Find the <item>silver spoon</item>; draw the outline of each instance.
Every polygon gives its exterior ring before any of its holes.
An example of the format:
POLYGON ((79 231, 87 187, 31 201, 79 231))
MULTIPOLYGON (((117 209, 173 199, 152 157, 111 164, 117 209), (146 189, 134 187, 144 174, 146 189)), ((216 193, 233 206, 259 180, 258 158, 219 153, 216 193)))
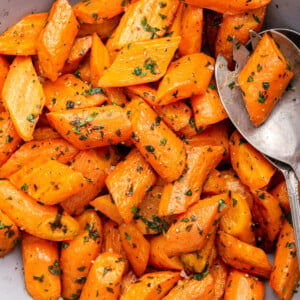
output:
MULTIPOLYGON (((215 72, 216 80, 218 89, 222 103, 232 122, 248 142, 265 155, 265 157, 281 170, 285 178, 290 201, 291 211, 298 257, 299 267, 300 265, 300 208, 299 199, 298 180, 300 180, 300 50, 285 34, 292 38, 299 46, 300 34, 294 31, 283 29, 266 30, 274 39, 289 62, 295 75, 291 84, 293 88, 286 91, 271 113, 266 121, 261 126, 256 127, 252 124, 245 106, 241 91, 238 85, 237 78, 240 72, 250 57, 250 52, 245 46, 241 45, 237 39, 233 38, 233 57, 236 62, 236 69, 232 72, 228 70, 228 65, 226 60, 221 54, 217 58, 215 72)), ((254 49, 262 37, 254 32, 250 32, 252 48, 254 49)))

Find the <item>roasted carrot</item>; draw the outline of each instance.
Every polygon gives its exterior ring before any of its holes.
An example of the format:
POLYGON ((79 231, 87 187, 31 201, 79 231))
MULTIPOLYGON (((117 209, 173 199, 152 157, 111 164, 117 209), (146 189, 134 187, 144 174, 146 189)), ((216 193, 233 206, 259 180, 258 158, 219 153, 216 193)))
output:
POLYGON ((182 39, 179 47, 179 51, 182 56, 188 55, 201 52, 202 43, 203 19, 203 9, 191 5, 187 5, 184 7, 181 25, 181 33, 182 39))
POLYGON ((214 295, 214 300, 217 300, 222 299, 223 296, 225 291, 226 283, 228 272, 228 267, 219 257, 217 258, 216 258, 212 265, 210 269, 210 272, 214 279, 214 291, 215 297, 214 295))
POLYGON ((33 139, 36 141, 40 141, 52 139, 59 139, 60 137, 60 136, 56 131, 56 130, 48 126, 43 126, 36 129, 33 134, 33 139))
POLYGON ((129 139, 131 132, 131 125, 124 110, 120 107, 113 105, 106 105, 108 106, 82 109, 77 109, 61 112, 53 112, 48 114, 47 117, 50 123, 63 137, 77 148, 82 150, 99 147, 107 146, 111 144, 115 144, 129 139))
POLYGON ((0 53, 7 55, 35 55, 37 50, 37 41, 45 23, 47 17, 47 13, 41 13, 37 14, 30 14, 24 17, 18 22, 12 26, 0 35, 0 53))
POLYGON ((83 60, 81 64, 79 65, 78 69, 74 73, 78 78, 87 83, 90 83, 91 79, 90 68, 90 54, 88 54, 83 60))
POLYGON ((61 271, 59 261, 58 245, 55 242, 49 241, 32 236, 28 234, 23 234, 22 241, 22 253, 26 288, 29 294, 35 299, 56 299, 60 296, 61 290, 61 284, 60 279, 61 271))
POLYGON ((266 160, 264 156, 260 153, 248 143, 246 141, 238 132, 239 131, 234 131, 230 138, 230 151, 231 163, 233 168, 242 182, 252 188, 260 189, 266 186, 275 172, 275 168, 266 160))
POLYGON ((64 240, 73 239, 76 234, 78 234, 79 226, 76 220, 75 220, 70 216, 64 213, 56 207, 52 206, 45 206, 38 203, 23 192, 18 190, 7 180, 0 180, 0 209, 2 209, 17 226, 21 227, 29 233, 40 238, 56 241, 60 241, 64 240))
POLYGON ((221 216, 224 215, 231 205, 231 200, 226 193, 204 199, 189 208, 187 212, 177 217, 177 222, 171 225, 166 235, 166 239, 165 250, 168 255, 174 255, 196 251, 202 249, 205 244, 207 237, 214 229, 214 227, 218 225, 218 221, 221 216))
POLYGON ((17 171, 25 165, 35 159, 39 157, 45 157, 51 159, 56 159, 62 163, 69 163, 78 152, 78 150, 68 143, 62 139, 47 139, 49 140, 35 141, 28 142, 24 144, 1 166, 0 171, 0 178, 6 178, 17 171))
POLYGON ((271 195, 276 198, 279 202, 279 204, 284 213, 286 213, 286 214, 290 212, 290 209, 289 198, 286 183, 287 182, 283 181, 282 182, 275 186, 270 192, 271 195))
POLYGON ((121 256, 117 254, 113 253, 106 252, 99 255, 95 261, 88 275, 87 280, 83 288, 80 298, 80 300, 89 300, 96 299, 100 296, 102 299, 113 300, 117 300, 119 292, 121 280, 123 275, 124 269, 124 263, 121 256))
POLYGON ((106 87, 105 92, 107 95, 107 102, 108 104, 122 106, 120 107, 124 108, 128 102, 127 98, 123 90, 123 88, 107 88, 106 87))
POLYGON ((5 111, 5 107, 4 106, 1 98, 2 96, 2 91, 4 83, 7 77, 7 75, 9 71, 9 65, 8 61, 3 57, 5 56, 0 55, 0 112, 4 112, 5 111))
POLYGON ((155 104, 164 105, 183 99, 191 97, 191 96, 205 93, 208 87, 213 74, 215 62, 213 58, 203 53, 197 53, 185 56, 174 62, 170 65, 164 77, 159 86, 157 93, 156 102, 155 104))
POLYGON ((120 297, 129 287, 129 286, 137 281, 137 277, 132 270, 129 270, 129 272, 123 272, 126 273, 123 277, 121 282, 120 293, 120 297))
POLYGON ((45 25, 42 30, 37 42, 37 52, 40 64, 44 75, 54 82, 62 71, 64 64, 67 59, 77 33, 79 26, 71 7, 67 0, 56 0, 53 4, 46 21, 45 25))
POLYGON ((231 266, 235 268, 263 278, 269 278, 272 268, 270 263, 267 257, 265 252, 261 249, 241 241, 234 237, 222 231, 218 232, 217 240, 218 252, 224 262, 231 266))
POLYGON ((28 141, 33 139, 33 132, 44 105, 45 99, 44 93, 34 68, 30 57, 17 56, 14 60, 7 75, 2 92, 2 99, 5 107, 9 113, 17 131, 19 136, 24 140, 28 141))
POLYGON ((182 21, 184 9, 185 5, 184 2, 182 2, 180 3, 175 16, 172 24, 170 28, 169 26, 168 32, 170 35, 177 36, 181 36, 182 30, 182 21))
POLYGON ((238 76, 238 82, 243 94, 243 97, 251 120, 255 126, 258 126, 264 122, 279 99, 287 87, 294 74, 289 64, 271 36, 264 34, 261 40, 246 64, 238 76))
POLYGON ((245 299, 264 300, 264 294, 265 290, 264 283, 256 277, 248 275, 249 274, 233 269, 229 273, 224 298, 224 300, 245 299))
POLYGON ((166 184, 163 190, 158 212, 159 216, 183 213, 192 205, 199 200, 202 191, 202 187, 210 171, 216 167, 221 162, 223 151, 222 147, 208 146, 203 147, 195 147, 187 149, 187 155, 186 166, 180 178, 176 181, 166 184))
POLYGON ((150 108, 150 106, 143 101, 135 97, 127 106, 127 113, 131 121, 133 132, 131 135, 131 139, 140 151, 155 170, 164 180, 171 182, 179 178, 185 166, 186 159, 185 154, 186 156, 184 145, 182 141, 162 122, 160 117, 150 108))
POLYGON ((80 234, 70 241, 64 241, 62 244, 60 261, 62 272, 62 296, 65 298, 70 299, 80 296, 80 292, 82 289, 86 280, 93 262, 98 256, 101 250, 102 238, 103 240, 101 221, 96 212, 92 210, 86 210, 83 214, 76 218, 80 226, 80 234))
POLYGON ((189 120, 188 124, 180 130, 179 129, 178 133, 182 140, 186 141, 186 140, 191 138, 202 132, 202 131, 206 129, 205 127, 199 128, 196 127, 194 116, 192 115, 189 120))

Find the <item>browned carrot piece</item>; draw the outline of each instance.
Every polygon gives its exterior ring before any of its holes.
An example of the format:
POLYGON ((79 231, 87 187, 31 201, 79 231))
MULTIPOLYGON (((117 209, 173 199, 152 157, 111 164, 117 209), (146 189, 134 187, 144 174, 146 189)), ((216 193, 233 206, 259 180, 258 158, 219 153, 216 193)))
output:
POLYGON ((60 279, 61 271, 59 261, 59 256, 57 243, 32 236, 28 234, 24 234, 22 240, 22 253, 26 288, 29 294, 35 299, 56 299, 60 296, 61 290, 61 284, 60 279))
POLYGON ((210 57, 203 53, 194 53, 196 54, 187 55, 172 63, 168 69, 166 74, 160 84, 157 92, 156 105, 165 105, 183 99, 191 97, 192 95, 205 94, 213 74, 215 61, 212 57, 210 57))
POLYGON ((90 86, 72 74, 67 74, 60 77, 55 81, 47 81, 43 83, 43 87, 46 99, 46 104, 47 108, 51 111, 63 111, 71 109, 87 108, 90 107, 97 106, 103 103, 107 98, 105 94, 101 88, 90 88, 90 86))
POLYGON ((50 159, 57 159, 59 162, 64 163, 70 162, 73 158, 78 152, 78 150, 68 143, 62 139, 50 139, 48 140, 36 141, 28 142, 23 145, 9 158, 7 162, 2 165, 0 169, 0 178, 6 178, 17 171, 25 165, 35 159, 39 157, 46 157, 50 159))
POLYGON ((59 139, 60 137, 60 136, 56 131, 56 130, 52 128, 47 126, 43 126, 38 128, 34 131, 33 138, 35 141, 39 141, 53 139, 59 139))
POLYGON ((106 180, 106 185, 118 209, 120 214, 125 222, 128 223, 133 219, 132 207, 137 207, 146 194, 148 187, 154 185, 156 179, 156 175, 141 154, 137 149, 133 149, 123 161, 119 163, 106 180))
POLYGON ((265 287, 263 282, 257 278, 253 276, 251 276, 246 273, 233 269, 232 269, 229 274, 227 281, 226 289, 225 291, 224 300, 244 299, 248 299, 263 300, 264 298, 265 287))
POLYGON ((264 122, 279 99, 284 92, 290 81, 294 75, 288 61, 287 61, 271 36, 264 34, 257 47, 244 67, 238 77, 238 82, 243 94, 244 100, 251 120, 255 126, 258 126, 264 122))
POLYGON ((5 58, 3 57, 5 56, 0 55, 0 112, 4 112, 5 111, 5 107, 4 106, 1 98, 2 96, 2 91, 4 83, 7 77, 7 75, 9 71, 9 64, 5 58))
POLYGON ((260 32, 263 22, 266 11, 266 7, 262 7, 257 9, 246 12, 241 14, 233 15, 224 15, 221 23, 218 29, 215 45, 215 54, 216 58, 220 53, 225 57, 228 62, 228 64, 232 69, 233 65, 233 46, 232 48, 233 41, 233 37, 237 38, 241 44, 246 44, 249 39, 249 30, 260 32))
POLYGON ((182 39, 179 47, 179 51, 182 56, 201 52, 202 42, 203 20, 203 9, 190 5, 184 7, 181 26, 181 33, 182 39))
POLYGON ((272 267, 269 261, 265 252, 261 249, 243 242, 232 236, 222 231, 218 232, 217 240, 218 252, 224 262, 231 266, 235 268, 263 278, 269 278, 271 271, 272 267))
POLYGON ((149 264, 158 269, 173 270, 180 270, 184 269, 183 265, 178 256, 169 257, 165 252, 165 247, 166 237, 162 234, 161 234, 150 239, 150 251, 149 264))
POLYGON ((110 52, 121 50, 124 46, 137 41, 144 41, 155 38, 163 37, 172 21, 179 5, 179 0, 167 0, 163 2, 159 0, 141 0, 129 6, 128 9, 121 19, 120 23, 108 41, 107 46, 110 52))
POLYGON ((21 140, 16 131, 13 123, 10 118, 8 113, 6 112, 0 112, 0 162, 0 166, 4 164, 10 157, 15 150, 17 149, 21 142, 21 140))
POLYGON ((106 252, 99 255, 95 261, 88 275, 87 280, 83 288, 80 298, 80 300, 88 300, 97 299, 98 296, 103 299, 112 300, 117 300, 118 298, 121 280, 124 272, 124 263, 121 256, 114 253, 106 252))
POLYGON ((98 197, 89 203, 89 205, 93 206, 95 209, 99 211, 118 224, 121 224, 123 221, 118 209, 115 204, 111 196, 112 195, 104 195, 98 197))
POLYGON ((121 282, 120 295, 121 296, 129 287, 129 286, 137 281, 137 277, 132 270, 129 270, 129 272, 123 272, 126 273, 123 277, 121 282))
POLYGON ((249 10, 257 8, 262 7, 268 4, 271 0, 253 0, 246 2, 248 1, 242 0, 234 0, 234 2, 230 2, 219 0, 183 0, 185 1, 185 3, 213 10, 221 13, 228 14, 237 14, 243 12, 249 11, 249 10))
POLYGON ((70 241, 66 241, 62 243, 60 262, 62 270, 62 295, 64 298, 71 299, 76 297, 74 295, 80 296, 80 292, 84 285, 93 262, 97 257, 101 250, 102 238, 103 240, 101 221, 96 212, 92 210, 86 210, 83 214, 76 218, 80 226, 81 230, 80 234, 70 241))
POLYGON ((150 251, 150 245, 149 243, 135 225, 131 224, 127 224, 123 223, 119 228, 120 232, 121 240, 123 248, 126 253, 128 259, 135 274, 139 276, 143 275, 146 269, 148 262, 150 251))
POLYGON ((216 146, 206 146, 204 147, 194 147, 187 150, 187 155, 186 166, 180 178, 174 182, 166 184, 162 193, 161 199, 158 212, 159 216, 164 216, 174 214, 184 213, 188 208, 190 206, 199 200, 202 191, 202 187, 210 171, 218 165, 222 159, 223 150, 222 147, 216 146))
POLYGON ((188 209, 186 213, 178 216, 176 223, 171 225, 166 235, 166 239, 165 250, 168 255, 176 255, 196 251, 202 249, 207 239, 207 237, 214 229, 218 225, 218 221, 221 216, 224 215, 231 205, 231 200, 226 193, 202 200, 188 209))
POLYGON ((162 299, 164 300, 172 300, 189 299, 202 300, 200 299, 210 300, 214 300, 214 278, 208 273, 202 280, 194 279, 193 276, 189 278, 184 280, 179 284, 173 288, 167 296, 162 299))
POLYGON ((62 72, 63 74, 70 73, 74 72, 78 67, 80 63, 83 59, 90 49, 92 45, 92 37, 90 36, 85 36, 80 38, 76 38, 73 44, 71 49, 67 60, 63 68, 62 72))
POLYGON ((181 38, 179 36, 175 37, 170 37, 155 39, 147 41, 135 42, 129 46, 124 48, 118 55, 108 70, 105 71, 103 76, 99 81, 97 86, 106 87, 120 87, 151 82, 156 81, 163 77, 167 70, 167 68, 179 44, 181 38))
POLYGON ((9 179, 16 187, 25 192, 33 198, 42 203, 48 205, 53 205, 58 204, 72 195, 77 193, 84 189, 87 185, 87 181, 82 174, 73 170, 67 166, 54 160, 49 160, 48 158, 40 157, 20 168, 20 170, 10 176, 9 179))
POLYGON ((130 122, 127 117, 125 110, 118 106, 112 105, 106 105, 108 106, 82 109, 77 109, 61 112, 53 112, 46 115, 50 123, 63 137, 77 148, 83 150, 91 148, 102 147, 128 140, 132 131, 130 122))
POLYGON ((213 263, 211 268, 210 269, 210 274, 213 276, 214 280, 214 293, 215 295, 213 299, 218 300, 222 299, 223 296, 225 291, 226 283, 228 272, 228 266, 218 257, 213 263))
POLYGON ((127 113, 129 116, 131 121, 133 132, 131 136, 132 141, 134 142, 136 146, 159 175, 166 181, 171 182, 179 178, 185 166, 186 156, 184 145, 182 141, 170 130, 156 113, 152 110, 148 104, 138 98, 134 98, 127 106, 127 113))
POLYGON ((0 258, 5 256, 8 253, 13 250, 17 243, 19 238, 19 232, 18 228, 14 222, 1 210, 0 211, 0 258))
POLYGON ((0 35, 0 53, 7 55, 35 55, 37 48, 37 41, 39 36, 46 21, 47 13, 40 13, 38 14, 30 14, 24 17, 18 22, 5 31, 4 33, 0 35))
POLYGON ((56 0, 53 4, 38 40, 37 45, 37 51, 40 65, 45 76, 53 81, 57 79, 63 68, 64 64, 68 57, 78 30, 79 26, 71 7, 67 0, 56 0))
POLYGON ((181 1, 178 8, 174 19, 171 27, 169 27, 168 32, 168 33, 173 35, 174 36, 181 36, 182 28, 182 21, 185 4, 182 2, 181 1))
POLYGON ((294 291, 296 287, 300 277, 296 249, 294 232, 292 226, 286 221, 285 221, 281 230, 279 236, 276 249, 274 262, 269 284, 274 290, 280 299, 292 299, 294 291))
POLYGON ((284 213, 289 213, 290 211, 289 197, 288 194, 286 183, 287 182, 283 181, 273 188, 270 192, 271 195, 276 198, 279 202, 279 204, 284 213))
POLYGON ((224 108, 223 107, 216 88, 214 81, 212 81, 209 85, 205 93, 202 95, 193 96, 191 99, 191 104, 193 109, 195 122, 198 129, 200 128, 217 123, 227 118, 228 116, 224 108))
POLYGON ((87 83, 90 83, 91 79, 90 81, 90 54, 88 54, 83 60, 76 71, 76 76, 82 80, 87 83))
POLYGON ((120 300, 145 299, 159 300, 163 298, 173 286, 180 278, 180 272, 175 272, 163 271, 161 272, 147 273, 140 278, 138 282, 131 284, 121 297, 120 300))
POLYGON ((206 129, 207 128, 197 128, 195 122, 193 115, 192 115, 188 123, 185 127, 178 131, 179 136, 180 134, 181 139, 185 141, 186 140, 191 138, 202 132, 202 131, 206 129))
POLYGON ((104 181, 114 165, 116 164, 119 159, 117 152, 111 147, 106 147, 95 150, 91 150, 81 151, 75 158, 72 164, 72 167, 75 171, 80 172, 87 178, 88 184, 85 189, 74 195, 59 204, 64 208, 67 213, 77 215, 82 213, 91 200, 93 200, 101 191, 105 185, 104 181))
POLYGON ((5 81, 2 92, 2 97, 4 105, 9 113, 17 131, 19 136, 26 141, 33 139, 33 133, 35 126, 44 106, 45 98, 42 87, 39 81, 30 57, 17 56, 14 60, 7 75, 7 79, 5 81))
POLYGON ((122 88, 107 88, 106 87, 105 92, 107 95, 107 103, 112 105, 116 105, 120 106, 124 108, 128 102, 126 95, 124 93, 122 88))
POLYGON ((231 163, 233 168, 242 182, 250 187, 255 189, 259 189, 265 187, 269 182, 276 170, 265 158, 265 157, 250 145, 238 132, 239 131, 234 131, 230 138, 230 149, 231 163))

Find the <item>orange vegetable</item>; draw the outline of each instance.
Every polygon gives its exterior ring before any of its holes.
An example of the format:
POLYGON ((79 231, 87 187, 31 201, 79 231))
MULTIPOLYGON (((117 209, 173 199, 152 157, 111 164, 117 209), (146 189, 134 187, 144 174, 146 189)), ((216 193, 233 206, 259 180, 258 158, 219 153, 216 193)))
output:
POLYGON ((255 189, 259 189, 265 187, 269 182, 276 170, 264 157, 264 156, 251 146, 238 132, 239 131, 234 131, 230 138, 230 153, 232 166, 235 171, 242 182, 250 187, 255 189))
POLYGON ((137 207, 146 194, 148 188, 154 184, 156 180, 156 175, 137 149, 133 149, 123 161, 119 163, 106 180, 106 185, 123 219, 126 223, 130 222, 134 216, 132 212, 133 207, 137 207))
POLYGON ((75 158, 72 167, 75 171, 80 172, 84 175, 88 182, 85 189, 70 197, 61 203, 60 204, 64 209, 67 213, 78 215, 82 213, 91 200, 93 200, 102 190, 105 184, 105 180, 107 176, 110 172, 112 168, 120 158, 114 149, 110 147, 106 147, 95 150, 89 150, 81 151, 75 158))
POLYGON ((83 60, 76 71, 76 76, 82 80, 87 83, 90 83, 91 80, 90 79, 91 76, 90 71, 90 54, 88 54, 83 60))
POLYGON ((121 241, 123 248, 135 274, 139 276, 143 275, 146 269, 148 262, 150 250, 150 245, 148 241, 144 238, 141 232, 137 229, 135 225, 131 224, 127 224, 123 223, 119 228, 120 231, 121 241))
POLYGON ((203 21, 203 9, 191 5, 187 5, 184 7, 181 25, 181 33, 182 39, 179 47, 179 51, 182 56, 188 55, 201 52, 202 41, 203 21))
POLYGON ((53 4, 41 33, 37 42, 37 50, 39 62, 45 76, 54 82, 57 79, 63 68, 64 64, 68 57, 78 30, 78 23, 71 7, 67 0, 56 0, 53 4))
POLYGON ((61 284, 60 279, 61 271, 59 263, 59 256, 57 243, 41 239, 24 233, 22 240, 22 252, 26 287, 29 294, 35 299, 56 299, 60 296, 61 288, 61 284))
POLYGON ((9 113, 17 131, 19 136, 24 140, 28 141, 33 139, 33 131, 44 106, 45 98, 42 87, 39 81, 30 57, 17 56, 14 60, 7 75, 2 92, 2 98, 4 105, 9 113))
POLYGON ((76 218, 80 226, 81 230, 80 234, 70 241, 66 241, 62 243, 62 246, 60 260, 62 272, 62 297, 69 299, 75 298, 75 295, 80 296, 79 292, 83 287, 89 273, 93 260, 95 260, 100 253, 102 241, 102 230, 101 221, 96 212, 92 210, 86 210, 83 214, 76 218))
POLYGON ((104 195, 98 197, 89 203, 89 205, 93 206, 97 211, 99 211, 118 224, 122 224, 123 220, 111 196, 112 195, 104 195))
POLYGON ((98 86, 105 87, 120 87, 145 83, 156 81, 163 77, 167 70, 167 68, 179 44, 181 38, 177 36, 178 37, 170 37, 155 39, 147 41, 134 42, 127 47, 124 47, 118 55, 108 70, 105 71, 103 77, 98 81, 98 86))
POLYGON ((198 129, 195 124, 195 121, 193 116, 191 116, 191 117, 188 124, 177 133, 181 136, 181 139, 185 141, 186 140, 195 136, 200 133, 207 128, 200 128, 198 129))
POLYGON ((113 105, 106 105, 108 106, 82 109, 77 109, 61 112, 53 112, 48 114, 47 117, 50 123, 63 137, 77 148, 83 150, 91 148, 101 147, 119 143, 128 139, 131 133, 131 125, 124 110, 120 107, 113 105))
POLYGON ((60 77, 54 82, 46 81, 43 85, 43 87, 46 99, 46 105, 49 110, 53 112, 59 111, 63 111, 73 109, 86 108, 101 105, 107 98, 105 94, 101 88, 90 88, 90 86, 72 74, 67 74, 60 77))
POLYGON ((174 36, 181 36, 182 28, 182 21, 184 9, 185 5, 184 2, 182 2, 180 3, 175 16, 172 24, 170 28, 169 26, 168 32, 174 36))
POLYGON ((3 33, 0 36, 0 53, 7 55, 35 55, 37 50, 37 41, 45 23, 47 17, 47 13, 39 13, 37 14, 30 14, 24 17, 15 24, 9 28, 3 33))
POLYGON ((191 104, 193 109, 196 127, 201 128, 217 123, 227 118, 228 116, 224 108, 223 107, 213 80, 209 85, 205 93, 202 95, 193 96, 191 99, 191 104))
POLYGON ((56 130, 52 128, 47 126, 43 126, 36 129, 33 134, 33 139, 36 141, 40 141, 52 139, 59 139, 60 137, 60 136, 56 131, 56 130))
POLYGON ((284 92, 290 81, 294 75, 287 61, 272 38, 268 34, 264 34, 257 47, 244 67, 238 77, 238 82, 243 94, 244 100, 251 120, 255 126, 258 126, 264 122, 279 99, 284 92))
POLYGON ((166 184, 163 190, 158 212, 159 216, 171 215, 185 212, 189 207, 199 200, 202 191, 202 187, 210 171, 216 167, 221 162, 223 151, 222 147, 206 146, 204 147, 195 147, 187 149, 187 157, 185 169, 178 180, 171 183, 166 184))
POLYGON ((19 238, 19 232, 18 228, 14 222, 1 210, 0 211, 0 258, 3 257, 11 251, 13 250, 17 243, 19 238))
POLYGON ((184 267, 178 256, 169 257, 165 252, 165 247, 166 237, 162 234, 161 234, 150 239, 150 251, 149 264, 158 269, 162 269, 169 270, 167 269, 176 270, 180 270, 184 269, 184 267))
POLYGON ((0 112, 4 112, 5 111, 5 107, 4 106, 1 98, 3 86, 5 81, 7 77, 7 75, 9 71, 9 64, 5 58, 3 57, 5 56, 0 55, 0 112))
POLYGON ((204 94, 206 91, 213 74, 215 61, 212 57, 210 57, 203 53, 197 53, 185 56, 174 62, 170 65, 165 75, 158 88, 156 100, 156 104, 160 105, 164 105, 199 94, 204 94))
POLYGON ((201 299, 210 300, 214 300, 214 278, 209 274, 201 280, 190 278, 184 280, 179 284, 173 288, 167 296, 162 299, 165 300, 177 300, 188 299, 203 300, 201 299))
POLYGON ((121 283, 120 295, 121 295, 127 290, 129 286, 137 281, 137 277, 134 273, 134 272, 130 270, 130 271, 123 276, 121 283))
POLYGON ((109 54, 105 46, 102 42, 97 33, 93 33, 92 38, 92 46, 90 58, 90 66, 91 78, 91 82, 94 87, 98 87, 98 83, 100 79, 103 75, 105 71, 109 68, 110 64, 110 59, 109 54))
POLYGON ((36 200, 47 205, 54 205, 63 201, 72 195, 77 193, 86 188, 87 182, 82 174, 73 170, 67 166, 54 160, 49 160, 48 158, 40 157, 20 168, 20 170, 10 176, 9 179, 16 187, 23 191, 36 200))
POLYGON ((66 163, 72 160, 73 157, 77 154, 78 150, 68 143, 62 139, 48 139, 50 140, 34 141, 28 142, 24 144, 1 166, 0 171, 0 178, 6 178, 17 171, 25 165, 38 157, 42 157, 52 159, 56 159, 62 163, 66 163))
POLYGON ((233 2, 229 2, 220 0, 183 0, 186 2, 185 3, 216 11, 221 13, 228 14, 236 14, 244 12, 267 5, 271 0, 252 0, 248 2, 244 0, 234 0, 233 2))
POLYGON ((218 252, 224 262, 231 266, 235 268, 257 276, 265 278, 269 278, 272 268, 270 263, 267 257, 265 252, 261 249, 253 246, 241 241, 234 237, 222 231, 220 231, 217 237, 218 252))
POLYGON ((0 207, 18 227, 22 227, 26 231, 31 234, 40 238, 56 241, 59 241, 71 239, 78 233, 79 227, 78 223, 70 216, 62 212, 58 207, 41 205, 27 195, 23 192, 18 190, 7 180, 0 180, 0 207))
POLYGON ((120 300, 130 300, 134 299, 147 300, 145 299, 159 300, 163 298, 173 286, 180 278, 180 274, 177 272, 162 271, 164 272, 160 272, 148 273, 144 275, 140 278, 138 282, 131 284, 121 297, 120 300))
POLYGON ((262 7, 257 9, 235 15, 224 15, 221 23, 219 27, 215 42, 215 54, 216 58, 221 53, 226 59, 230 68, 233 68, 233 37, 237 38, 241 44, 246 44, 250 38, 249 33, 250 29, 259 33, 263 24, 264 18, 266 11, 266 7, 262 7))
POLYGON ((248 299, 263 300, 264 298, 264 293, 265 289, 264 284, 262 281, 255 277, 251 276, 246 273, 236 270, 232 269, 229 274, 227 281, 226 289, 224 297, 224 300, 244 299, 248 299))
POLYGON ((219 258, 217 258, 213 263, 210 272, 214 279, 214 293, 215 295, 213 299, 215 300, 224 299, 222 298, 223 296, 225 291, 226 283, 228 272, 228 266, 219 258))
POLYGON ((178 216, 176 223, 172 224, 167 233, 166 236, 165 252, 169 255, 174 255, 196 251, 202 249, 207 239, 207 235, 211 233, 217 225, 220 217, 225 214, 231 205, 231 200, 227 194, 221 194, 200 201, 188 209, 186 213, 178 216))
MULTIPOLYGON (((120 23, 108 41, 107 46, 110 52, 119 50, 131 43, 139 41, 146 41, 155 38, 163 37, 172 21, 179 5, 179 0, 168 0, 164 1, 162 6, 160 0, 141 0, 136 3, 130 5, 120 21, 120 23)), ((172 57, 176 49, 174 51, 171 55, 172 57)), ((160 58, 162 54, 160 50, 160 58)), ((178 43, 176 47, 177 49, 178 43)))
POLYGON ((107 103, 112 105, 116 105, 120 106, 124 108, 128 102, 128 101, 125 94, 124 93, 122 88, 107 88, 106 87, 105 92, 107 95, 107 103))
POLYGON ((136 146, 159 175, 166 181, 171 182, 179 178, 185 166, 186 159, 185 154, 186 156, 184 145, 182 141, 162 122, 160 117, 150 108, 150 106, 143 101, 135 97, 127 106, 127 113, 129 116, 131 121, 133 132, 130 139, 135 143, 136 146))
POLYGON ((113 300, 117 300, 119 292, 120 286, 121 281, 124 270, 124 263, 119 255, 114 253, 105 252, 99 255, 95 261, 88 275, 87 280, 83 288, 80 298, 80 300, 89 300, 96 299, 99 294, 101 299, 113 300))
POLYGON ((287 182, 283 181, 282 182, 275 186, 270 192, 271 195, 276 198, 279 202, 279 204, 284 213, 289 213, 290 211, 289 197, 288 194, 286 183, 287 182))
POLYGON ((294 291, 296 287, 300 277, 297 255, 296 251, 295 238, 293 229, 291 225, 286 221, 285 221, 279 235, 272 271, 269 284, 274 290, 280 299, 292 299, 294 291))

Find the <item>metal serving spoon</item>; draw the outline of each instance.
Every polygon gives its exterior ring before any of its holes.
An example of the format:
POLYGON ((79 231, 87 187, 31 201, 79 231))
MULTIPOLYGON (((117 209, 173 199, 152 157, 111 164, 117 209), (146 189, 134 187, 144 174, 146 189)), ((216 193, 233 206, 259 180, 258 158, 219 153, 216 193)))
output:
MULTIPOLYGON (((228 70, 228 65, 226 60, 221 54, 217 58, 215 72, 216 80, 218 89, 222 103, 232 122, 248 142, 265 155, 265 157, 281 170, 286 180, 291 209, 292 218, 295 234, 299 266, 300 266, 300 208, 299 199, 298 180, 300 180, 300 50, 285 34, 292 38, 299 46, 300 34, 296 32, 284 29, 278 29, 276 30, 266 30, 274 39, 289 62, 295 75, 292 81, 290 90, 286 91, 271 113, 266 121, 260 127, 255 127, 250 120, 237 80, 238 75, 250 57, 250 52, 245 46, 241 45, 237 39, 233 39, 233 57, 236 63, 236 69, 232 72, 228 70)), ((250 32, 252 48, 254 49, 262 36, 254 32, 250 32)))

